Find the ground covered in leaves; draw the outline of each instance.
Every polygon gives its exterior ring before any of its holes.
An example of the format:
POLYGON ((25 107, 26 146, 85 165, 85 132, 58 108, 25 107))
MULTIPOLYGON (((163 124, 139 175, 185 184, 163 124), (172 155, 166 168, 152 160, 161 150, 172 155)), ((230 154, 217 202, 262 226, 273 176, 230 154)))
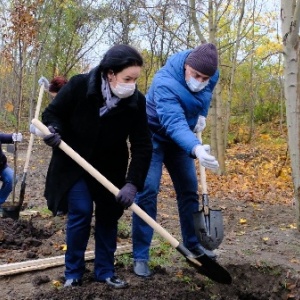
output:
MULTIPOLYGON (((228 174, 221 176, 207 172, 207 177, 210 202, 214 207, 221 207, 224 221, 225 235, 223 242, 217 250, 218 262, 229 271, 233 280, 231 285, 218 284, 198 273, 196 269, 188 265, 181 255, 159 236, 154 237, 156 242, 151 252, 151 267, 154 271, 154 276, 146 281, 133 275, 130 248, 130 232, 131 212, 127 210, 121 220, 119 243, 120 247, 129 245, 129 253, 116 256, 116 266, 117 274, 129 282, 129 288, 124 290, 114 290, 105 285, 93 281, 93 259, 87 259, 87 269, 82 288, 63 288, 63 265, 25 272, 22 268, 13 275, 0 275, 0 295, 2 300, 82 299, 210 299, 214 300, 255 299, 259 300, 270 299, 300 299, 300 235, 295 226, 295 208, 286 148, 282 143, 273 147, 269 142, 248 146, 243 144, 231 145, 227 153, 228 174)), ((43 193, 46 172, 51 151, 36 139, 32 155, 27 180, 25 199, 25 207, 18 220, 0 217, 0 272, 8 265, 13 265, 22 262, 30 262, 37 267, 40 262, 53 257, 63 257, 65 249, 65 227, 66 217, 52 217, 45 208, 43 193)), ((178 216, 174 192, 168 174, 164 173, 162 186, 159 199, 158 222, 176 238, 180 240, 178 216)), ((18 172, 22 174, 27 147, 26 140, 18 152, 18 172)), ((93 251, 93 235, 91 237, 87 251, 93 251)), ((263 135, 260 140, 267 140, 269 136, 263 135)), ((11 162, 13 157, 8 154, 11 162)))

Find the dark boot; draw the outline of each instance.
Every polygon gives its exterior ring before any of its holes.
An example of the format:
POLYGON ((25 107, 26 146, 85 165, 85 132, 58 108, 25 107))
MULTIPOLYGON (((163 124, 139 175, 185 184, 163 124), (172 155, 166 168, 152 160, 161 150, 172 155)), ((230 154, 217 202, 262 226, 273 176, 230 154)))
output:
POLYGON ((65 281, 64 287, 72 287, 81 286, 82 284, 82 280, 80 279, 68 279, 67 281, 66 279, 66 283, 65 281))
POLYGON ((116 289, 120 289, 127 288, 129 286, 127 282, 120 279, 116 276, 111 276, 113 277, 107 278, 105 279, 105 283, 112 287, 116 289))
POLYGON ((152 274, 152 273, 149 268, 148 263, 147 261, 135 261, 134 264, 134 268, 133 266, 134 273, 138 276, 146 278, 151 276, 152 274))
POLYGON ((213 260, 216 260, 217 259, 217 255, 212 251, 206 249, 201 245, 199 244, 193 248, 189 248, 190 251, 197 256, 200 256, 204 254, 206 255, 213 260))

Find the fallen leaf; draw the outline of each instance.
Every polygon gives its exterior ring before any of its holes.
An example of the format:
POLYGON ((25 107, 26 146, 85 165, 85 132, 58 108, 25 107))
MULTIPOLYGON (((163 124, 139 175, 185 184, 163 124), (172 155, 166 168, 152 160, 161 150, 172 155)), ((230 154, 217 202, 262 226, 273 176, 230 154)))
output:
POLYGON ((246 232, 245 231, 241 231, 237 233, 238 236, 245 235, 246 232))
POLYGON ((62 286, 62 283, 61 282, 57 280, 53 280, 52 283, 53 286, 58 287, 62 286))
POLYGON ((297 259, 291 259, 290 262, 298 264, 300 264, 300 261, 297 259))
POLYGON ((242 218, 241 218, 239 222, 241 225, 248 223, 247 222, 247 220, 242 218))
POLYGON ((169 218, 169 215, 167 214, 162 213, 161 216, 163 218, 169 218))
POLYGON ((63 244, 60 246, 61 250, 66 251, 67 249, 67 245, 65 244, 63 244))

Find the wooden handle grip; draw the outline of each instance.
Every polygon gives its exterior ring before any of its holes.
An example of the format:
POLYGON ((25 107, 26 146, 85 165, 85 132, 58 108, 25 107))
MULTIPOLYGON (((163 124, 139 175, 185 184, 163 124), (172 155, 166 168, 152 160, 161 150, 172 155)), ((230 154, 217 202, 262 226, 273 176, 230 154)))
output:
MULTIPOLYGON (((203 194, 207 194, 208 193, 207 189, 207 185, 206 176, 205 168, 199 161, 200 169, 200 179, 201 183, 202 191, 203 194)), ((202 132, 197 132, 197 137, 201 142, 202 144, 202 132)))

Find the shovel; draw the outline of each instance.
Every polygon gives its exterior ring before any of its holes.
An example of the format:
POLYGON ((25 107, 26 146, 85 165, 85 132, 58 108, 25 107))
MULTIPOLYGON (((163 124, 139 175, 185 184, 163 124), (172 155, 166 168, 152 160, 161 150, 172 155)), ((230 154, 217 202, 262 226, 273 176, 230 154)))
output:
MULTIPOLYGON (((34 134, 31 133, 26 156, 24 168, 22 176, 20 192, 19 198, 19 202, 18 204, 21 209, 25 196, 26 180, 29 163, 30 158, 32 150, 34 139, 34 134)), ((34 118, 37 119, 38 119, 40 111, 42 100, 44 92, 44 84, 41 84, 40 91, 39 89, 39 94, 36 108, 34 118)))
MULTIPOLYGON (((128 208, 135 213, 164 238, 182 255, 184 256, 189 264, 196 268, 198 272, 217 282, 225 284, 229 284, 232 282, 232 278, 226 269, 225 269, 215 261, 211 259, 206 255, 195 256, 177 240, 171 235, 153 219, 146 213, 137 205, 134 203, 128 208)), ((97 170, 63 141, 60 142, 59 148, 63 151, 69 156, 90 174, 97 180, 114 195, 117 196, 120 190, 116 187, 109 181, 97 170)), ((32 122, 39 130, 45 134, 51 134, 47 127, 38 120, 33 118, 32 122)))
MULTIPOLYGON (((224 235, 223 222, 222 211, 220 210, 211 209, 209 206, 209 202, 207 188, 205 168, 200 163, 200 175, 202 190, 202 209, 199 211, 193 214, 195 230, 198 239, 200 244, 204 247, 209 250, 213 250, 217 248, 221 243, 223 239, 224 235)), ((196 135, 201 142, 201 131, 196 135)))

